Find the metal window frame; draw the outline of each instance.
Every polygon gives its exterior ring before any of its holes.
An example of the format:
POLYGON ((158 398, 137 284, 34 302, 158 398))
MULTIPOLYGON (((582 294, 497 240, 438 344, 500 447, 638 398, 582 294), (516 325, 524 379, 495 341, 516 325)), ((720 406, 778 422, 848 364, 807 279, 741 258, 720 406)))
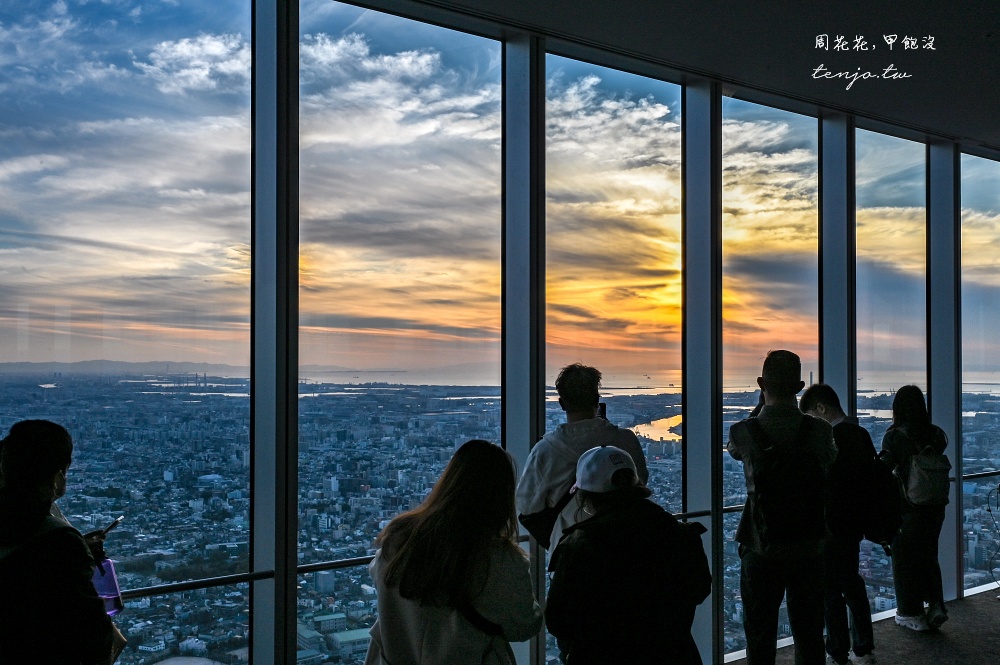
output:
MULTIPOLYGON (((251 644, 254 663, 292 662, 295 652, 297 557, 298 131, 298 1, 252 0, 252 178, 251 573, 251 644)), ((503 284, 502 401, 503 443, 521 464, 544 429, 544 66, 546 42, 537 34, 420 0, 373 0, 354 4, 503 40, 503 284)), ((683 325, 684 510, 699 515, 710 529, 712 570, 720 571, 723 563, 721 409, 721 82, 553 35, 552 51, 682 84, 684 302, 683 325)), ((820 379, 833 385, 856 413, 856 268, 854 182, 854 127, 858 125, 897 135, 907 131, 847 114, 820 112, 820 379)), ((928 249, 927 290, 928 390, 932 416, 949 434, 956 477, 961 475, 960 180, 959 144, 930 137, 907 136, 927 143, 928 249)), ((944 529, 944 564, 948 597, 962 596, 961 490, 957 487, 944 529)), ((700 607, 694 632, 703 648, 711 643, 711 662, 724 662, 722 589, 714 589, 711 602, 700 607)), ((775 106, 800 102, 740 85, 739 98, 775 106)), ((531 646, 531 663, 544 663, 544 643, 531 646)), ((991 160, 999 157, 965 145, 965 151, 991 160)), ((544 570, 536 565, 536 583, 544 584, 544 570)))

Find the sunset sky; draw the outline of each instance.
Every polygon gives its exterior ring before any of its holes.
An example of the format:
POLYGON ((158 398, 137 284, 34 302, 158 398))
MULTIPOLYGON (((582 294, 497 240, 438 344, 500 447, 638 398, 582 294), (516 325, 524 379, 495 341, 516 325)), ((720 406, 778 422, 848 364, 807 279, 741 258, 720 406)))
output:
MULTIPOLYGON (((249 364, 249 2, 82 2, 0 2, 0 361, 183 360, 249 364)), ((500 299, 500 43, 322 0, 301 4, 301 363, 364 370, 390 369, 470 383, 499 381, 500 299)), ((579 360, 605 367, 611 383, 664 385, 680 381, 680 87, 549 55, 547 63, 546 215, 548 380, 562 364, 579 360)), ((724 101, 724 321, 726 383, 751 382, 769 348, 792 348, 815 367, 817 348, 817 140, 815 119, 730 99, 724 101)), ((859 370, 923 372, 924 186, 922 145, 858 131, 859 370)), ((997 164, 967 157, 964 186, 966 284, 965 321, 979 330, 997 329, 996 307, 983 308, 1000 290, 996 254, 988 250, 1000 233, 997 164)), ((968 351, 985 362, 1000 355, 968 351)))

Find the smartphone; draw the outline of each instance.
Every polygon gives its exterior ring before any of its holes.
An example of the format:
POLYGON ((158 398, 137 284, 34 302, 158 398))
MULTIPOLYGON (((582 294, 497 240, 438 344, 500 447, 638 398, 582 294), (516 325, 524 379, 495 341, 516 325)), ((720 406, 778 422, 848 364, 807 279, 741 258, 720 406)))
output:
POLYGON ((113 521, 106 527, 101 531, 102 535, 106 535, 120 524, 124 519, 124 515, 117 518, 113 521))
POLYGON ((606 403, 602 402, 599 402, 598 409, 598 414, 600 418, 607 419, 606 411, 607 407, 606 403))

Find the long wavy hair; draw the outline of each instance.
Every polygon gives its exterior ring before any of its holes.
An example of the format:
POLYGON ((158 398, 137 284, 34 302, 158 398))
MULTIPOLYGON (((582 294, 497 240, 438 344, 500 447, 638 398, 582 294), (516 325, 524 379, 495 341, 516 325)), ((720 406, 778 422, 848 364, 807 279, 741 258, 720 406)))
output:
POLYGON ((518 531, 514 499, 516 469, 512 457, 500 447, 487 441, 475 439, 465 443, 456 451, 429 495, 419 506, 394 518, 383 530, 375 541, 382 550, 385 569, 384 576, 387 586, 398 587, 402 597, 433 605, 458 607, 469 601, 480 592, 488 574, 491 550, 499 544, 519 550, 516 544, 518 531))

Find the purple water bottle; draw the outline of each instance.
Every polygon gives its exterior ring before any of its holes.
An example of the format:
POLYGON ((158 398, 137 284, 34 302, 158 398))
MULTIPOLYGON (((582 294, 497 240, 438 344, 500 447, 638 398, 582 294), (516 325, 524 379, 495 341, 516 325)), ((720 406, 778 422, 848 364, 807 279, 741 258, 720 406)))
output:
POLYGON ((92 581, 98 595, 104 603, 106 612, 110 617, 120 613, 124 608, 114 566, 114 562, 107 557, 97 563, 93 574, 92 581))

